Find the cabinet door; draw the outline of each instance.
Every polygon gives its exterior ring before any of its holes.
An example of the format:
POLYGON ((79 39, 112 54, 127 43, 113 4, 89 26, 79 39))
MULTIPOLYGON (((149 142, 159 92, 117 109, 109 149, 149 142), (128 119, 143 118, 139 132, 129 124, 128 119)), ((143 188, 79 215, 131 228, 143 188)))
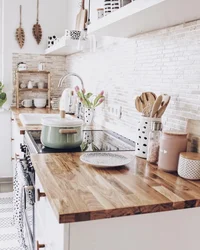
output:
POLYGON ((0 153, 1 157, 0 166, 0 177, 11 177, 12 175, 11 155, 11 113, 8 111, 0 111, 0 141, 1 139, 0 148, 0 153))
POLYGON ((38 242, 45 245, 45 250, 69 250, 69 239, 68 241, 69 235, 69 224, 59 224, 59 222, 55 215, 49 202, 47 198, 48 197, 41 197, 39 201, 38 202, 37 196, 38 198, 38 189, 40 193, 45 193, 37 175, 36 176, 36 181, 35 185, 36 193, 35 214, 35 219, 36 231, 35 235, 37 236, 35 238, 36 244, 38 240, 38 242))
POLYGON ((45 213, 46 218, 45 231, 45 244, 46 250, 69 250, 69 224, 59 224, 58 220, 55 215, 54 211, 52 209, 47 199, 46 215, 45 213))

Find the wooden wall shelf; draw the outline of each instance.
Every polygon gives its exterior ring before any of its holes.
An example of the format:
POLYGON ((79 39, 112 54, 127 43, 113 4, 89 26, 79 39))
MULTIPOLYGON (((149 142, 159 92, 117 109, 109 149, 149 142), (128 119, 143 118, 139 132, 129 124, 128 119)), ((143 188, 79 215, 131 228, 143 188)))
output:
POLYGON ((16 107, 19 108, 20 106, 20 94, 26 92, 35 92, 39 93, 42 92, 46 92, 47 94, 47 99, 48 101, 47 108, 50 108, 51 94, 51 73, 48 71, 41 71, 28 70, 24 71, 16 71, 16 107), (23 74, 46 74, 47 76, 48 84, 47 88, 43 89, 34 88, 30 89, 26 88, 24 89, 20 89, 19 85, 20 75, 23 74))

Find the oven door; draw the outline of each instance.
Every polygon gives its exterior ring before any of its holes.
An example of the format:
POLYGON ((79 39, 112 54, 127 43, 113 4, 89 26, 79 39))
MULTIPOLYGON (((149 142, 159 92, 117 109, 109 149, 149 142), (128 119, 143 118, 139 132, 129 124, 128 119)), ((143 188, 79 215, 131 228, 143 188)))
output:
POLYGON ((34 250, 34 241, 35 243, 34 234, 35 236, 34 227, 34 222, 35 224, 34 217, 34 209, 35 195, 35 191, 33 186, 24 186, 23 190, 24 202, 24 231, 26 244, 30 250, 34 250))

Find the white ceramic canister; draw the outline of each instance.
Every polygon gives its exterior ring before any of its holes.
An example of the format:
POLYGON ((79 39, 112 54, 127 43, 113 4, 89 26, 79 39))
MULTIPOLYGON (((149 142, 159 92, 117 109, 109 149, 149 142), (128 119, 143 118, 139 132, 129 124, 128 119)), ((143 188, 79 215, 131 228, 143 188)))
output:
POLYGON ((100 19, 104 17, 104 8, 99 8, 98 7, 97 12, 98 19, 100 19))
POLYGON ((161 123, 161 118, 154 118, 141 116, 140 119, 140 121, 138 123, 136 137, 136 146, 135 155, 142 158, 146 159, 147 158, 148 146, 149 135, 151 130, 151 122, 156 121, 160 121, 161 123))
POLYGON ((178 170, 178 174, 183 178, 191 180, 199 180, 200 178, 200 155, 199 153, 189 152, 182 152, 184 153, 180 153, 179 159, 178 170))

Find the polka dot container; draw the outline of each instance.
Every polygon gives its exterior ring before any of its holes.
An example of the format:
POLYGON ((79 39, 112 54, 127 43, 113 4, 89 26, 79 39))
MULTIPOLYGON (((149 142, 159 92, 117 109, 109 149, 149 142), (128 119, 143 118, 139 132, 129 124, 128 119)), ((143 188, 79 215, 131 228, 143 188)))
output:
POLYGON ((151 122, 156 121, 161 121, 161 119, 160 118, 156 118, 146 117, 141 116, 139 121, 138 123, 136 137, 136 148, 135 155, 142 158, 146 159, 147 157, 148 146, 149 134, 151 130, 151 122))

